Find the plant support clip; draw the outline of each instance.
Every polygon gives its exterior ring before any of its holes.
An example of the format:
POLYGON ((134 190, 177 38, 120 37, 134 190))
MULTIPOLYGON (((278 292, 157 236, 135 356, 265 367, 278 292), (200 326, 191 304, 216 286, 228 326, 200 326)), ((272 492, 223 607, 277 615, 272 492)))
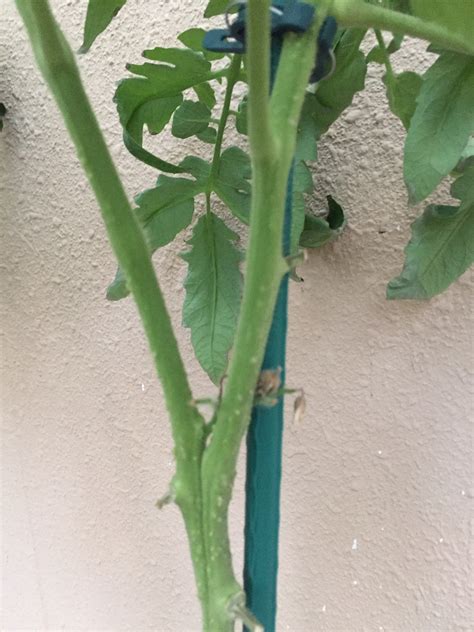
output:
MULTIPOLYGON (((206 33, 203 44, 206 49, 215 52, 244 54, 245 47, 246 2, 231 3, 230 8, 234 6, 238 8, 237 18, 231 23, 227 11, 226 16, 227 29, 215 29, 206 33)), ((308 30, 314 17, 315 10, 313 6, 300 2, 293 2, 289 4, 278 2, 270 6, 271 16, 271 30, 272 36, 281 36, 288 32, 303 33, 308 30)))
MULTIPOLYGON (((203 42, 204 48, 213 52, 241 54, 245 53, 246 2, 240 1, 231 4, 225 15, 227 29, 214 29, 206 33, 203 42), (238 8, 237 17, 232 23, 229 18, 229 9, 234 6, 238 8)), ((271 15, 271 32, 273 37, 281 37, 286 33, 290 32, 302 34, 310 28, 315 15, 315 8, 311 5, 301 2, 294 2, 288 3, 276 2, 270 7, 271 15)), ((318 49, 317 61, 310 77, 310 83, 314 83, 331 74, 334 68, 334 57, 332 51, 332 45, 337 29, 337 24, 334 18, 329 17, 324 20, 317 39, 318 49)))

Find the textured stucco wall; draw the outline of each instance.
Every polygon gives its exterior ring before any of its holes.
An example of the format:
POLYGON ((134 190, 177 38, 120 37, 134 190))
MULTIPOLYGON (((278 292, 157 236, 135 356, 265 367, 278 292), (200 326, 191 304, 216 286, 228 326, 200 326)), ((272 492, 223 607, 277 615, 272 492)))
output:
MULTIPOLYGON (((289 382, 307 389, 308 413, 301 426, 289 426, 285 436, 282 518, 279 629, 297 632, 443 632, 473 629, 469 612, 471 468, 471 289, 469 272, 443 296, 428 303, 387 303, 383 286, 400 268, 409 222, 420 209, 408 209, 402 182, 401 153, 403 134, 400 124, 388 113, 377 67, 371 67, 366 90, 323 143, 315 207, 332 191, 349 212, 350 227, 337 243, 310 257, 302 272, 306 283, 291 286, 289 382)), ((115 267, 94 200, 54 105, 37 72, 12 0, 0 0, 0 98, 10 110, 0 139, 2 250, 2 377, 3 421, 2 630, 153 630, 157 632, 197 631, 198 611, 183 530, 177 510, 156 511, 154 504, 173 472, 170 435, 162 398, 132 303, 107 304, 103 293, 115 267)), ((150 186, 156 174, 136 162, 122 147, 121 134, 112 100, 115 81, 124 75, 124 62, 138 60, 141 49, 160 44, 171 45, 179 31, 198 22, 204 2, 130 0, 111 29, 78 64, 130 195, 150 186)), ((163 250, 155 259, 176 324, 180 322, 184 268, 177 255, 178 245, 163 250)), ((79 47, 86 0, 57 0, 52 4, 74 47, 79 47)), ((232 516, 237 565, 241 561, 242 481, 240 476, 232 516)), ((188 332, 178 334, 197 390, 205 395, 209 388, 191 355, 188 332)), ((425 68, 424 47, 412 45, 396 59, 404 68, 425 68)), ((183 150, 171 140, 164 149, 175 157, 183 150)))

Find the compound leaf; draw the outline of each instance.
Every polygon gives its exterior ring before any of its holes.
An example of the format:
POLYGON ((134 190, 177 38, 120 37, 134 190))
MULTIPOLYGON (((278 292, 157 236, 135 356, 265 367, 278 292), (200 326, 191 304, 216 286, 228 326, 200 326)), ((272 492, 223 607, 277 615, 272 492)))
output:
POLYGON ((417 107, 411 121, 405 144, 404 167, 404 176, 410 199, 412 203, 420 202, 432 192, 440 182, 456 165, 474 128, 474 58, 454 53, 443 53, 424 75, 423 82, 417 101, 417 107))
POLYGON ((131 65, 127 66, 130 71, 139 76, 124 79, 119 84, 114 99, 117 105, 120 120, 124 130, 124 143, 133 155, 147 164, 163 171, 177 174, 182 170, 177 166, 162 160, 142 147, 144 125, 153 133, 160 131, 169 120, 173 111, 181 104, 183 91, 209 79, 211 65, 202 55, 189 49, 163 48, 144 51, 143 56, 148 59, 161 62, 157 64, 147 63, 140 65, 131 65))
POLYGON ((474 165, 454 182, 451 189, 452 195, 461 200, 460 206, 429 205, 421 216, 412 225, 412 236, 405 250, 405 262, 402 274, 388 283, 387 299, 428 299, 442 292, 454 281, 467 270, 474 260, 474 165))
POLYGON ((188 243, 192 248, 181 257, 188 263, 188 273, 184 284, 186 295, 183 311, 183 325, 191 329, 191 337, 196 356, 201 365, 214 383, 218 383, 224 374, 227 364, 228 353, 233 343, 240 303, 242 279, 239 267, 242 256, 235 246, 238 236, 226 226, 224 222, 213 213, 209 213, 199 219, 194 228, 192 237, 188 243))
POLYGON ((125 4, 127 0, 89 0, 84 31, 83 43, 78 53, 86 53, 89 49, 99 34, 105 30, 111 21, 125 4))

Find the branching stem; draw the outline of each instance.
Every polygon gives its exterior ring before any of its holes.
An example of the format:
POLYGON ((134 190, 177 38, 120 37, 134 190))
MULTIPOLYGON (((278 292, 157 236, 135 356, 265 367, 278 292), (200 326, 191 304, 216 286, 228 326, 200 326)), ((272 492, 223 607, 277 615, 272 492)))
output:
POLYGON ((371 28, 389 31, 429 41, 438 46, 451 50, 472 55, 474 54, 474 41, 468 42, 462 37, 446 28, 433 22, 423 20, 414 16, 367 3, 362 0, 333 0, 329 13, 334 16, 342 27, 350 27, 371 28))
POLYGON ((233 91, 235 85, 239 79, 241 64, 241 55, 234 55, 231 63, 227 71, 227 82, 226 89, 222 111, 219 122, 216 140, 214 150, 209 179, 209 185, 211 189, 213 182, 217 175, 219 169, 222 146, 226 125, 229 117, 233 91))
POLYGON ((378 29, 374 29, 375 34, 379 47, 382 52, 384 64, 386 69, 386 74, 388 81, 392 81, 394 78, 394 73, 392 65, 390 60, 390 56, 385 43, 382 32, 378 29))
MULTIPOLYGON (((227 520, 239 449, 248 424, 256 386, 279 287, 288 266, 282 255, 282 238, 286 187, 295 147, 297 127, 308 79, 315 62, 317 33, 326 15, 333 14, 342 26, 369 27, 403 33, 429 40, 443 47, 473 53, 474 47, 440 26, 357 0, 319 0, 315 24, 303 35, 286 35, 273 91, 270 99, 270 0, 249 0, 246 38, 249 91, 248 123, 252 165, 252 208, 243 299, 226 386, 211 422, 207 425, 197 409, 143 233, 133 213, 83 88, 71 50, 55 22, 47 0, 15 0, 26 26, 39 66, 60 108, 82 164, 96 195, 113 249, 138 307, 171 418, 177 466, 171 493, 162 501, 174 499, 182 511, 190 544, 206 632, 232 632, 235 616, 257 631, 259 625, 248 611, 232 567, 227 520)), ((206 198, 207 214, 209 220, 212 180, 217 176, 226 122, 229 116, 233 87, 241 76, 241 59, 235 56, 229 68, 212 74, 212 78, 226 75, 227 85, 206 198)), ((377 32, 379 43, 384 50, 382 35, 377 32)))

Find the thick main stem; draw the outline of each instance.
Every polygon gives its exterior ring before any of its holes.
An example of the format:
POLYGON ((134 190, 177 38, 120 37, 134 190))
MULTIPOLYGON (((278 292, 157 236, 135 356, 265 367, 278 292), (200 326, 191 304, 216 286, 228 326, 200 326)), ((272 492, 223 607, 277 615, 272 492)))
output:
POLYGON ((282 253, 282 231, 287 180, 293 156, 298 122, 308 78, 314 63, 316 34, 326 14, 322 6, 312 28, 303 36, 288 35, 285 40, 271 101, 269 97, 269 65, 270 59, 269 2, 250 0, 248 4, 247 47, 247 69, 249 81, 249 134, 252 162, 252 207, 244 293, 227 385, 218 414, 210 445, 204 454, 202 470, 204 517, 210 608, 208 629, 214 632, 229 631, 229 615, 225 608, 240 589, 233 573, 228 536, 227 516, 240 445, 249 422, 250 412, 280 282, 287 269, 282 253))

